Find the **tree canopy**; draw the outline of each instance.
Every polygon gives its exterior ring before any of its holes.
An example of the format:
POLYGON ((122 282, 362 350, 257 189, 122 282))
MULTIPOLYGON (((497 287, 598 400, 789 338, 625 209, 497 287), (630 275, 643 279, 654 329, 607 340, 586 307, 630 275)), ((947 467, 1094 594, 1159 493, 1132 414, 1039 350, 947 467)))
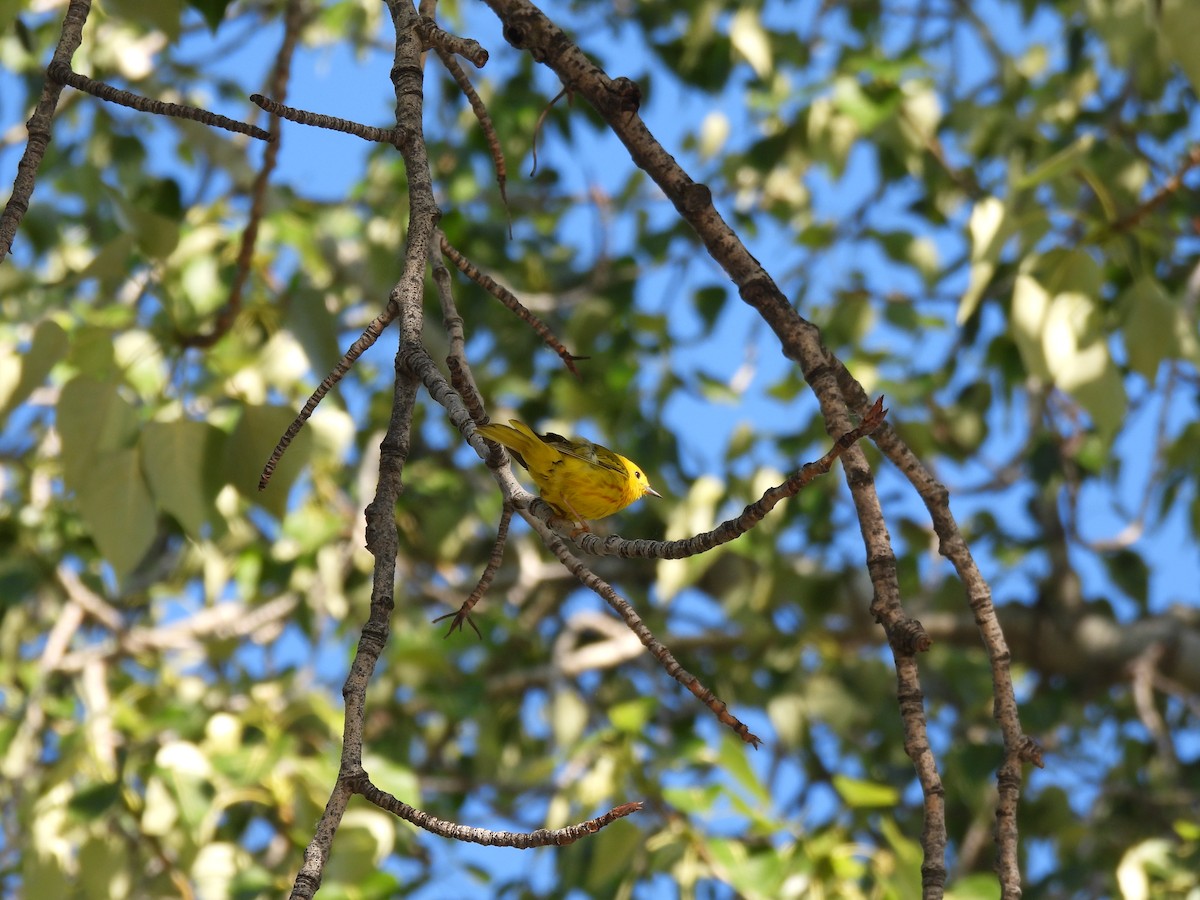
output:
POLYGON ((1189 0, 899 0, 635 3, 309 2, 69 2, 0 8, 0 169, 14 184, 0 223, 0 823, 0 892, 32 896, 363 897, 1183 897, 1200 890, 1200 472, 1197 187, 1200 164, 1200 7, 1189 0), (474 432, 484 416, 596 441, 638 461, 660 493, 580 532, 529 493, 530 478, 474 432), (292 438, 260 491, 263 467, 286 432, 292 438))

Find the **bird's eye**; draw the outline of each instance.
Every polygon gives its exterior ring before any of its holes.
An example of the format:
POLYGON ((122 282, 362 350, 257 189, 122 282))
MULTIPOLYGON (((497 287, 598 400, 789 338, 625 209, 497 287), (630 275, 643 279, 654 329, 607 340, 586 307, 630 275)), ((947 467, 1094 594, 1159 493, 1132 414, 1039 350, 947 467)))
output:
POLYGON ((643 477, 641 472, 635 470, 635 478, 640 480, 643 477))

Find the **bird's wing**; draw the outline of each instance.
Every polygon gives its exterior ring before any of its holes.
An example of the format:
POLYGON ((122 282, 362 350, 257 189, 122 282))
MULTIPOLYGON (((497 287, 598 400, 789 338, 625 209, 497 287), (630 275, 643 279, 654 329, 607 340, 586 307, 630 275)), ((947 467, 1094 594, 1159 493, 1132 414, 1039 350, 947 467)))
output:
POLYGON ((538 436, 541 440, 562 454, 582 461, 594 466, 623 474, 626 474, 624 467, 619 463, 614 454, 601 452, 605 450, 589 441, 581 440, 573 441, 554 433, 548 433, 538 436), (609 454, 615 458, 609 459, 609 454))

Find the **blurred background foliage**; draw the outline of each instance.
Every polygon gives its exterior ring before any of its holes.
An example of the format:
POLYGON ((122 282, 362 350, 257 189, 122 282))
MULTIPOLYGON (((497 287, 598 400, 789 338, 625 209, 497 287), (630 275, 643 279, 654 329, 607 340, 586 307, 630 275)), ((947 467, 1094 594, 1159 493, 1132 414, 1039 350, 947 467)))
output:
MULTIPOLYGON (((646 118, 870 392, 886 394, 894 426, 953 489, 953 506, 995 590, 1016 666, 1025 727, 1048 748, 1048 767, 1028 782, 1021 813, 1026 896, 1186 897, 1200 890, 1200 652, 1195 536, 1200 525, 1196 233, 1200 8, 1188 0, 579 3, 545 7, 608 71, 640 82, 646 118)), ((289 884, 335 776, 341 721, 339 689, 370 597, 362 511, 374 492, 375 453, 390 409, 391 331, 325 401, 262 495, 257 473, 296 409, 383 303, 399 272, 408 196, 399 154, 287 126, 241 314, 213 348, 184 350, 179 336, 206 330, 227 297, 261 146, 198 126, 119 110, 67 89, 31 208, 0 276, 0 822, 0 893, 43 897, 278 896, 289 884)), ((517 524, 496 583, 476 614, 484 642, 430 625, 471 591, 492 542, 501 500, 485 469, 426 398, 397 516, 403 546, 393 632, 370 693, 366 766, 379 786, 439 816, 502 830, 561 826, 631 798, 647 810, 571 848, 528 852, 453 846, 356 803, 336 838, 322 897, 915 897, 919 889, 921 802, 908 759, 849 499, 836 474, 821 480, 740 541, 691 561, 597 561, 681 660, 768 740, 749 758, 517 524)), ((828 445, 813 398, 669 207, 582 103, 562 100, 536 125, 558 82, 507 46, 481 4, 443 2, 442 22, 484 42, 493 60, 474 77, 510 162, 505 212, 480 130, 436 59, 427 64, 430 157, 449 241, 525 300, 585 362, 576 381, 529 330, 474 286, 457 279, 471 362, 491 412, 602 440, 640 461, 668 501, 640 503, 611 522, 626 537, 680 537, 709 528, 828 445)), ((997 897, 990 868, 995 768, 1000 758, 986 657, 916 497, 884 466, 879 475, 907 604, 937 642, 921 663, 932 739, 946 787, 952 897, 997 897)), ((74 68, 141 93, 246 117, 280 40, 280 2, 109 2, 93 9, 74 68)), ((391 37, 381 3, 345 0, 310 7, 288 102, 387 125, 391 37)), ((10 178, 66 4, 0 7, 0 157, 10 178)), ((439 314, 431 301, 426 332, 435 356, 445 354, 439 314)))

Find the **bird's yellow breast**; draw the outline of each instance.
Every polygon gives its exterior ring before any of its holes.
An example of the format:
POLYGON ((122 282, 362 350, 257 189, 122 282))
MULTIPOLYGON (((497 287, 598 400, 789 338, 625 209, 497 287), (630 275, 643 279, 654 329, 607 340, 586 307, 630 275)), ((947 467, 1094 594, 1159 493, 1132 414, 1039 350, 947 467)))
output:
POLYGON ((638 498, 629 488, 629 478, 625 475, 570 456, 562 456, 544 473, 533 473, 542 497, 565 515, 570 515, 571 508, 584 519, 591 520, 604 518, 621 510, 638 498))

